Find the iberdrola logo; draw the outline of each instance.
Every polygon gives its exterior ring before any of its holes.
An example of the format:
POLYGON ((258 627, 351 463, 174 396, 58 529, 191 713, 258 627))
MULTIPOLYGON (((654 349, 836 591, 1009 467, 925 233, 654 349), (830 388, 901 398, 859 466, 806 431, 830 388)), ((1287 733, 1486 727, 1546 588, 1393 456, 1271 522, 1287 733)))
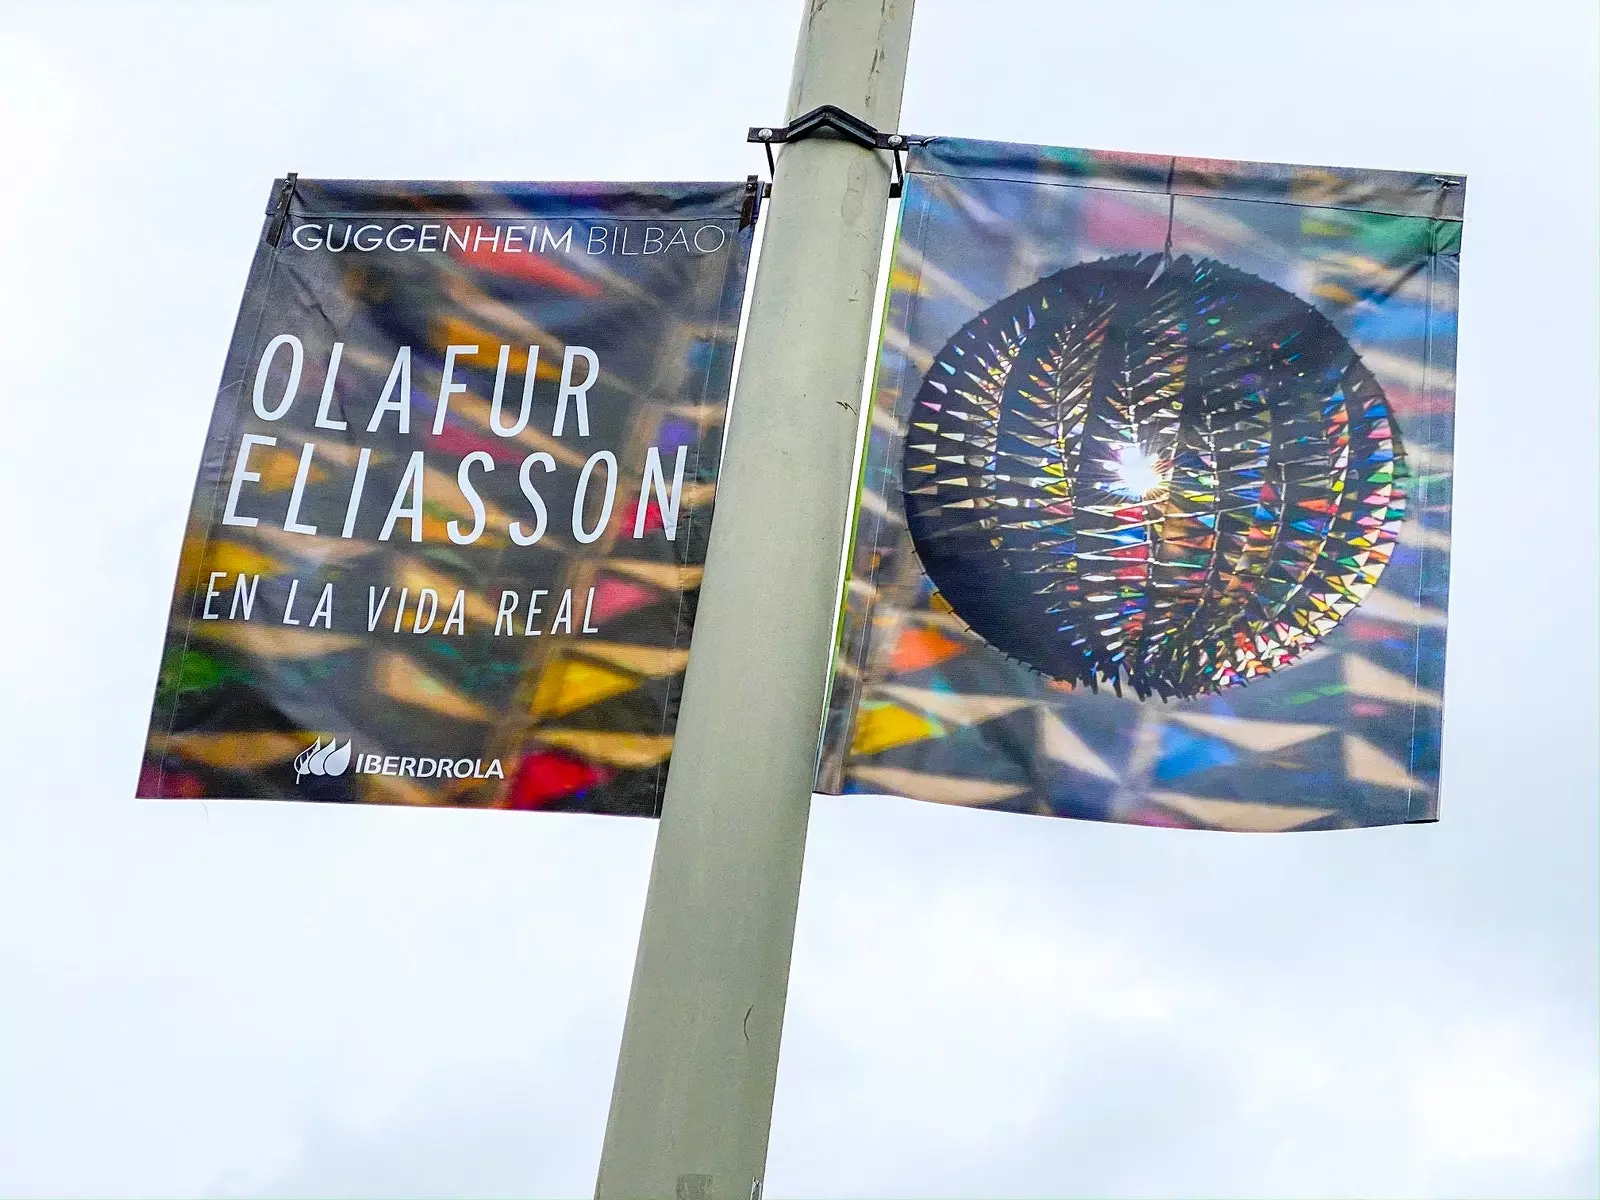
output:
POLYGON ((294 761, 297 785, 305 774, 320 776, 340 776, 347 770, 351 759, 351 742, 348 738, 342 747, 338 745, 337 738, 330 739, 325 745, 319 735, 313 746, 302 752, 294 761))

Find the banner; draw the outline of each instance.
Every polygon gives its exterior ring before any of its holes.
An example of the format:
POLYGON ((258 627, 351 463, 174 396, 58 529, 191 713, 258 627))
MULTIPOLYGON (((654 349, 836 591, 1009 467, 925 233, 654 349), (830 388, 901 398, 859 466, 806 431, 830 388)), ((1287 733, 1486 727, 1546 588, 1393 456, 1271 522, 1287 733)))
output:
POLYGON ((657 814, 711 517, 733 353, 758 200, 755 184, 400 183, 288 180, 276 186, 214 406, 182 554, 138 793, 142 797, 270 798, 657 814))
POLYGON ((890 792, 924 800, 1135 824, 1255 831, 1318 829, 1436 820, 1450 536, 1457 285, 1464 184, 1462 177, 1213 161, 936 139, 910 156, 819 786, 825 792, 890 792))

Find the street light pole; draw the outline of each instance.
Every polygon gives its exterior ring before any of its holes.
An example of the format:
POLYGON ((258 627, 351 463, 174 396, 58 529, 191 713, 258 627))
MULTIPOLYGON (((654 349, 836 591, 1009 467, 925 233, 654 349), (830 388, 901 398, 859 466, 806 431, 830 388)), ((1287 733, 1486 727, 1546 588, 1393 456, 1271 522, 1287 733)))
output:
MULTIPOLYGON (((633 980, 596 1190, 598 1200, 754 1200, 764 1173, 806 833, 831 657, 839 568, 849 515, 859 414, 891 178, 890 157, 847 140, 816 136, 784 146, 778 162, 755 282, 633 980)), ((808 0, 797 46, 787 119, 830 103, 887 132, 898 126, 913 0, 808 0)))

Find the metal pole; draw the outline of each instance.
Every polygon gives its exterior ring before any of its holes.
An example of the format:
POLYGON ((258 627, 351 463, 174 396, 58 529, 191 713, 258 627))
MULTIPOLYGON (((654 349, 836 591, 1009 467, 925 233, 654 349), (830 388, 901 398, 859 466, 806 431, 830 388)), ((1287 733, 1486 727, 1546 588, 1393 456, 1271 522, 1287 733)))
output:
MULTIPOLYGON (((774 182, 728 433, 719 492, 596 1190, 598 1200, 751 1200, 759 1196, 767 1149, 806 832, 830 661, 840 562, 850 505, 852 469, 891 175, 888 156, 839 139, 810 138, 783 147, 774 182)), ((829 102, 889 132, 898 125, 913 0, 807 0, 789 96, 789 119, 829 102)))

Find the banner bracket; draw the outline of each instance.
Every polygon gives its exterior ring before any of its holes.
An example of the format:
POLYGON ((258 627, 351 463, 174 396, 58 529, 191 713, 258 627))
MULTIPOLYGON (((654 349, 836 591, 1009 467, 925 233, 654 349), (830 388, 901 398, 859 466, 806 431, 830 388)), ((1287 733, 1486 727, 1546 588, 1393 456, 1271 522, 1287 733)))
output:
POLYGON ((747 175, 744 188, 744 198, 741 206, 738 229, 742 230, 754 225, 759 214, 761 202, 771 191, 770 184, 760 180, 756 174, 747 175))
POLYGON ((279 183, 272 205, 266 213, 273 218, 266 234, 267 244, 275 248, 279 245, 286 224, 298 177, 297 172, 288 172, 284 180, 279 183))
POLYGON ((901 155, 909 146, 926 144, 928 137, 881 132, 868 122, 835 105, 824 104, 801 115, 783 127, 750 127, 746 141, 763 144, 766 153, 770 172, 775 175, 775 162, 772 145, 796 141, 815 136, 827 136, 853 142, 867 149, 890 150, 894 155, 895 175, 889 194, 892 199, 901 195, 904 178, 904 168, 901 155))

